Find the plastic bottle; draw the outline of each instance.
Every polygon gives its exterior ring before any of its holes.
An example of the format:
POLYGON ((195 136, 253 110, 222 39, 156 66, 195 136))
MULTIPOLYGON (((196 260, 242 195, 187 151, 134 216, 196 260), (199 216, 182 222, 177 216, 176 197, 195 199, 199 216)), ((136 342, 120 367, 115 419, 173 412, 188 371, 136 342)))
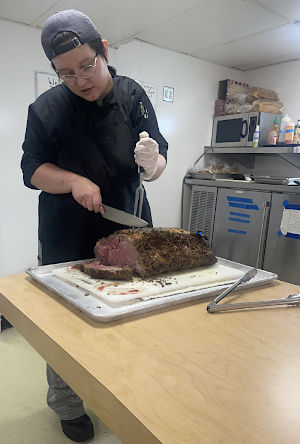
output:
POLYGON ((297 123, 295 126, 293 142, 295 144, 300 144, 300 118, 298 118, 297 123))
POLYGON ((294 132, 295 124, 290 120, 287 124, 286 126, 285 135, 284 143, 287 144, 292 144, 293 142, 294 136, 294 132))
POLYGON ((258 147, 259 137, 260 134, 259 125, 257 125, 253 135, 253 142, 252 146, 255 148, 258 147))
POLYGON ((275 145, 278 143, 279 129, 278 121, 276 116, 274 119, 273 124, 270 126, 268 138, 268 144, 271 145, 275 145))
POLYGON ((289 116, 287 114, 282 118, 281 122, 279 136, 279 143, 284 143, 285 139, 285 132, 287 123, 291 120, 289 116))

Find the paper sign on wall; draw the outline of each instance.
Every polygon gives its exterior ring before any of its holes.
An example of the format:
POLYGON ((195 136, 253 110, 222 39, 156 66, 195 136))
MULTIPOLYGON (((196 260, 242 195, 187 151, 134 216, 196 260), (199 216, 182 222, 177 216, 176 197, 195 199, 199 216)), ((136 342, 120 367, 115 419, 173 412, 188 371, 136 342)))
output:
POLYGON ((147 94, 151 102, 154 109, 156 108, 157 92, 157 85, 154 84, 149 82, 137 80, 135 81, 140 84, 147 94))
POLYGON ((50 89, 59 84, 60 84, 60 81, 57 75, 53 73, 51 73, 35 71, 35 90, 36 98, 44 92, 50 89))
POLYGON ((280 227, 281 232, 285 235, 289 233, 300 235, 300 211, 295 209, 288 209, 284 208, 280 227))

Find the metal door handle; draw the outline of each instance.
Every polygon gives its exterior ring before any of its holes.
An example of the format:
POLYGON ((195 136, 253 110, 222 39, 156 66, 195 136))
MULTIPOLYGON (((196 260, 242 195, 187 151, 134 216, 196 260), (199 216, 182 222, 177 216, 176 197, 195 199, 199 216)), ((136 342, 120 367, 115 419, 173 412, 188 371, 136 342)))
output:
POLYGON ((242 123, 241 137, 244 138, 248 135, 248 124, 247 120, 243 120, 242 123), (242 130, 246 129, 245 130, 245 131, 242 130))
POLYGON ((270 203, 269 201, 265 201, 263 204, 263 215, 260 233, 259 240, 258 251, 256 260, 256 264, 255 266, 256 268, 260 268, 259 265, 261 255, 261 251, 263 242, 263 238, 266 231, 266 220, 267 208, 269 207, 270 203))

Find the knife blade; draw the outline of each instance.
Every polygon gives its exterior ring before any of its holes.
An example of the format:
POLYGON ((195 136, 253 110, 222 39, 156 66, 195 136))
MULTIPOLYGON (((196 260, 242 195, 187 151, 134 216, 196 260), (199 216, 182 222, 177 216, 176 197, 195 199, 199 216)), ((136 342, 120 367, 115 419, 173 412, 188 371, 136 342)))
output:
POLYGON ((107 205, 103 204, 103 205, 105 212, 102 216, 107 219, 118 223, 124 225, 132 227, 144 227, 148 225, 148 222, 138 217, 131 214, 115 208, 111 207, 107 205))

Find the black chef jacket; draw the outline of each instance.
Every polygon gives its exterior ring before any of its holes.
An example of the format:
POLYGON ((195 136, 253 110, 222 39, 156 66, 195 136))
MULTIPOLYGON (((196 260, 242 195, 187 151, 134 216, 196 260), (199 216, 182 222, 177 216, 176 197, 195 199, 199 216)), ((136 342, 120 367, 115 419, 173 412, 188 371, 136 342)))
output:
MULTIPOLYGON (((31 178, 35 170, 44 163, 48 162, 88 178, 100 187, 103 203, 133 214, 135 191, 139 183, 138 178, 137 166, 134 160, 134 150, 140 131, 147 131, 152 138, 158 142, 160 154, 167 158, 167 143, 160 133, 152 105, 144 90, 134 81, 126 77, 115 75, 113 68, 109 67, 114 83, 113 88, 103 100, 103 105, 99 106, 96 102, 89 102, 75 95, 64 85, 57 86, 41 95, 29 108, 26 132, 23 147, 24 152, 21 163, 25 185, 30 188, 35 188, 31 183, 31 178)), ((42 192, 39 197, 39 219, 40 263, 47 264, 83 259, 93 257, 93 247, 98 239, 115 231, 126 227, 104 219, 101 215, 89 211, 76 202, 71 194, 53 194, 42 192)), ((142 213, 142 217, 152 226, 150 207, 145 193, 142 213)))

